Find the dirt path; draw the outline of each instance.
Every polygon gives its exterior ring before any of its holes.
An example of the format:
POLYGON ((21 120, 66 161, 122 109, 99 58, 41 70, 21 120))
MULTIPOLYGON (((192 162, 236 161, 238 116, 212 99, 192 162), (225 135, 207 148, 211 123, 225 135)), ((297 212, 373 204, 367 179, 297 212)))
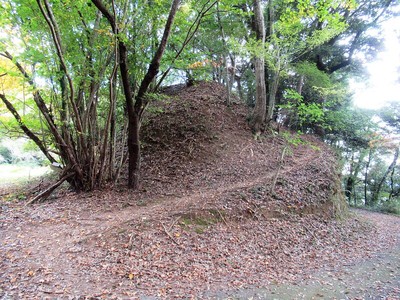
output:
POLYGON ((365 211, 359 210, 354 212, 378 226, 379 231, 384 232, 388 230, 395 230, 397 239, 390 242, 382 238, 381 243, 382 248, 364 259, 359 259, 348 264, 341 265, 339 261, 335 267, 323 267, 309 278, 301 281, 290 284, 272 284, 266 288, 252 288, 226 291, 206 294, 206 296, 215 299, 332 299, 386 299, 391 300, 400 299, 400 218, 392 216, 365 211))
POLYGON ((294 284, 271 284, 268 288, 260 289, 248 289, 215 293, 207 295, 207 297, 218 299, 306 299, 400 299, 400 246, 389 250, 389 251, 377 254, 375 257, 356 264, 349 265, 338 270, 334 269, 324 269, 317 273, 310 279, 294 284))
MULTIPOLYGON (((398 266, 398 256, 388 253, 399 246, 400 218, 358 211, 358 216, 342 222, 309 215, 303 217, 283 210, 278 216, 256 215, 254 203, 269 205, 275 200, 263 198, 277 169, 260 168, 258 176, 235 176, 224 182, 219 179, 213 184, 194 190, 189 190, 168 196, 157 194, 144 198, 139 194, 105 192, 81 195, 73 194, 53 202, 26 207, 21 203, 0 202, 0 299, 177 299, 238 298, 285 299, 316 297, 330 299, 343 289, 342 283, 360 283, 352 273, 358 271, 367 283, 359 287, 368 292, 370 284, 377 296, 378 278, 371 275, 370 279, 356 268, 365 262, 363 269, 377 267, 372 255, 383 253, 382 265, 389 259, 398 266), (239 219, 225 220, 239 207, 239 219), (359 218, 369 219, 369 227, 359 218), (305 286, 299 285, 301 280, 307 280, 305 286), (295 285, 276 285, 283 282, 295 285), (340 282, 330 278, 344 278, 340 282), (368 257, 366 261, 359 260, 363 256, 368 257), (256 198, 247 200, 248 194, 256 198)), ((321 161, 322 151, 310 153, 305 145, 303 153, 298 153, 279 171, 283 175, 292 174, 293 181, 308 181, 318 170, 312 162, 321 161), (310 173, 296 173, 305 170, 310 173)), ((378 271, 388 296, 393 294, 398 286, 398 269, 378 271)), ((291 188, 295 194, 281 195, 286 199, 300 199, 299 189, 291 188)), ((345 291, 354 298, 360 290, 353 288, 345 291)), ((280 202, 290 207, 292 202, 280 202)))
MULTIPOLYGON (((364 211, 355 211, 357 215, 367 220, 371 226, 375 226, 378 235, 372 236, 374 249, 367 253, 363 259, 351 259, 344 263, 340 261, 321 266, 313 273, 306 273, 300 276, 301 280, 291 280, 289 284, 274 284, 275 280, 280 280, 279 274, 263 284, 266 288, 248 286, 242 290, 243 282, 237 281, 226 286, 238 286, 238 289, 223 289, 224 285, 229 282, 229 278, 219 279, 221 283, 213 288, 199 285, 196 289, 185 281, 182 294, 163 294, 163 288, 154 293, 150 292, 143 293, 123 277, 127 274, 109 274, 110 258, 117 259, 112 252, 118 253, 118 244, 113 243, 106 251, 99 246, 99 242, 105 243, 102 234, 108 240, 108 232, 114 233, 123 228, 122 223, 144 220, 150 217, 148 211, 158 211, 166 216, 172 211, 180 210, 187 211, 189 203, 176 198, 169 212, 161 203, 154 203, 141 209, 128 208, 117 212, 104 212, 90 218, 88 212, 70 215, 68 211, 56 210, 50 205, 40 207, 50 216, 44 220, 42 216, 35 216, 35 210, 24 212, 22 208, 12 212, 13 218, 12 223, 3 222, 0 233, 1 249, 0 299, 85 299, 85 297, 96 297, 90 299, 183 299, 184 295, 207 299, 373 299, 399 299, 400 279, 400 218, 364 211), (146 298, 145 294, 154 296, 146 298), (389 231, 395 234, 386 235, 389 231), (193 288, 193 292, 187 289, 193 288)), ((172 241, 163 233, 155 238, 167 248, 172 241)), ((161 232, 159 229, 149 230, 147 237, 161 232)), ((195 201, 198 197, 211 196, 207 193, 195 195, 195 201)), ((197 284, 194 278, 191 284, 197 284)), ((196 238, 196 243, 202 243, 196 238)), ((246 234, 251 234, 249 229, 246 234)), ((286 265, 291 266, 292 262, 286 265)))
MULTIPOLYGON (((196 209, 201 210, 223 194, 228 192, 262 183, 270 180, 274 175, 274 171, 258 178, 232 183, 222 187, 205 189, 188 195, 174 196, 162 196, 141 206, 128 204, 120 209, 113 208, 109 210, 105 209, 98 211, 91 209, 86 210, 78 207, 61 206, 56 203, 43 204, 32 207, 26 207, 21 203, 14 206, 3 205, 1 213, 0 242, 1 258, 0 293, 1 299, 30 299, 33 294, 40 298, 50 295, 61 298, 67 294, 77 297, 83 294, 103 294, 97 283, 107 280, 99 278, 106 275, 99 271, 97 256, 106 255, 101 251, 87 255, 88 247, 96 247, 97 240, 124 227, 128 223, 140 223, 149 221, 156 216, 159 222, 181 213, 186 213, 196 209)), ((313 157, 303 157, 303 162, 313 157)), ((286 169, 286 171, 292 170, 294 166, 286 169)), ((96 248, 89 250, 96 252, 96 248)))

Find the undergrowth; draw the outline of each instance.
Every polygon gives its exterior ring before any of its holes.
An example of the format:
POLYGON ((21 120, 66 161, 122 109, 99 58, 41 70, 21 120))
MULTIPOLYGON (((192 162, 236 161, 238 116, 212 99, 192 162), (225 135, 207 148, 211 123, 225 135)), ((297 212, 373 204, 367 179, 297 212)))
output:
POLYGON ((378 207, 378 210, 381 212, 393 214, 400 215, 400 200, 398 199, 395 200, 387 201, 382 204, 382 205, 378 207))

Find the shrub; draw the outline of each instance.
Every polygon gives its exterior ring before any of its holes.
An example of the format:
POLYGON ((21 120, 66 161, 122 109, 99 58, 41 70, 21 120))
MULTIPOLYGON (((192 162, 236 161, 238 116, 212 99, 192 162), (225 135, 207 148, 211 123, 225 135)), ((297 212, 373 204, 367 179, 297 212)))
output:
POLYGON ((380 208, 380 211, 384 212, 389 213, 400 215, 400 200, 398 199, 394 199, 396 200, 392 200, 384 202, 380 208))
POLYGON ((3 163, 8 163, 8 164, 12 163, 13 159, 12 153, 10 149, 9 148, 2 145, 0 145, 0 162, 3 163))

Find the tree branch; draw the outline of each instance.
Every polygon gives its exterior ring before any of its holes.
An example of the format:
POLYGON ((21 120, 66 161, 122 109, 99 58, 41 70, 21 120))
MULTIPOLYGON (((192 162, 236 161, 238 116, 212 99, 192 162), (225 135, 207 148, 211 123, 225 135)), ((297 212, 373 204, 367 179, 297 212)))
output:
POLYGON ((52 192, 56 189, 64 182, 75 175, 74 173, 68 173, 60 178, 59 180, 44 191, 40 193, 36 196, 27 202, 25 205, 29 205, 34 203, 40 200, 44 200, 51 195, 52 192))
POLYGON ((66 153, 66 157, 72 164, 75 168, 76 171, 79 176, 82 176, 82 169, 78 166, 77 161, 75 155, 70 146, 66 142, 59 132, 56 125, 46 104, 39 91, 37 90, 33 80, 19 62, 14 60, 12 55, 6 51, 1 55, 11 60, 19 70, 20 72, 25 78, 28 82, 35 90, 33 93, 33 97, 36 105, 44 117, 49 128, 54 138, 56 143, 58 144, 60 149, 66 153))
MULTIPOLYGON (((211 1, 207 1, 203 6, 193 23, 190 26, 184 41, 181 47, 177 52, 171 63, 172 66, 175 61, 175 60, 179 58, 183 51, 189 43, 191 41, 198 30, 202 19, 206 14, 218 1, 219 0, 216 0, 207 7, 207 4, 211 1)), ((156 90, 159 88, 166 77, 172 69, 171 65, 163 74, 160 79, 156 86, 156 90)))
POLYGON ((16 109, 15 108, 8 100, 4 94, 0 94, 0 97, 7 108, 12 114, 25 134, 37 145, 44 155, 48 158, 51 163, 56 162, 56 161, 46 148, 40 139, 25 125, 16 109))
MULTIPOLYGON (((74 88, 71 76, 69 74, 64 57, 63 49, 60 35, 57 23, 54 17, 53 13, 49 4, 48 0, 44 0, 45 8, 44 10, 43 6, 40 0, 37 0, 37 3, 41 12, 47 23, 50 29, 53 40, 55 44, 61 67, 67 77, 70 90, 70 102, 74 113, 77 130, 80 132, 83 132, 82 124, 78 110, 78 109, 74 100, 74 88)), ((81 139, 82 147, 84 146, 82 135, 80 135, 81 139)))
POLYGON ((141 83, 136 99, 135 106, 135 110, 139 115, 144 108, 143 103, 144 96, 147 91, 150 84, 159 71, 160 61, 162 57, 165 50, 166 46, 171 30, 172 25, 180 2, 180 0, 174 0, 171 7, 169 15, 167 20, 162 38, 159 46, 150 64, 147 72, 144 78, 141 83))

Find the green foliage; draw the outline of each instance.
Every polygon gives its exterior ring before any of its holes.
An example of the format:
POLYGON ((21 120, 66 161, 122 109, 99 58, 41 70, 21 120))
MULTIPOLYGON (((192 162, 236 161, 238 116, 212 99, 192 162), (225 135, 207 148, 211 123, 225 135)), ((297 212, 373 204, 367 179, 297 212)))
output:
POLYGON ((286 89, 284 95, 285 100, 287 100, 286 104, 279 105, 279 108, 288 110, 290 113, 295 114, 298 118, 298 123, 301 128, 307 121, 307 124, 319 124, 323 123, 325 114, 323 109, 321 105, 317 103, 305 103, 302 96, 299 93, 292 89, 286 89))
POLYGON ((393 199, 383 202, 379 207, 378 205, 378 210, 382 212, 389 213, 393 214, 400 215, 400 199, 393 199))
POLYGON ((294 69, 298 75, 306 77, 305 78, 305 84, 311 88, 328 88, 332 87, 332 83, 330 78, 328 74, 319 70, 315 64, 316 63, 311 63, 307 61, 304 61, 297 63, 294 65, 294 69))
POLYGON ((342 109, 329 111, 326 116, 327 138, 333 142, 341 140, 344 144, 345 148, 350 148, 365 149, 369 147, 370 141, 376 138, 376 133, 379 127, 377 123, 373 121, 373 113, 372 111, 357 109, 349 107, 343 107, 342 109))
POLYGON ((291 134, 293 133, 287 132, 283 132, 282 135, 286 141, 288 145, 296 147, 300 145, 305 145, 306 143, 301 137, 299 133, 291 134))
POLYGON ((7 147, 1 144, 0 145, 0 163, 8 163, 8 164, 12 163, 13 159, 12 153, 10 149, 7 147))
POLYGON ((381 118, 390 129, 392 131, 397 132, 395 133, 400 133, 400 103, 395 102, 391 102, 393 103, 390 103, 384 107, 378 112, 379 118, 381 118))

